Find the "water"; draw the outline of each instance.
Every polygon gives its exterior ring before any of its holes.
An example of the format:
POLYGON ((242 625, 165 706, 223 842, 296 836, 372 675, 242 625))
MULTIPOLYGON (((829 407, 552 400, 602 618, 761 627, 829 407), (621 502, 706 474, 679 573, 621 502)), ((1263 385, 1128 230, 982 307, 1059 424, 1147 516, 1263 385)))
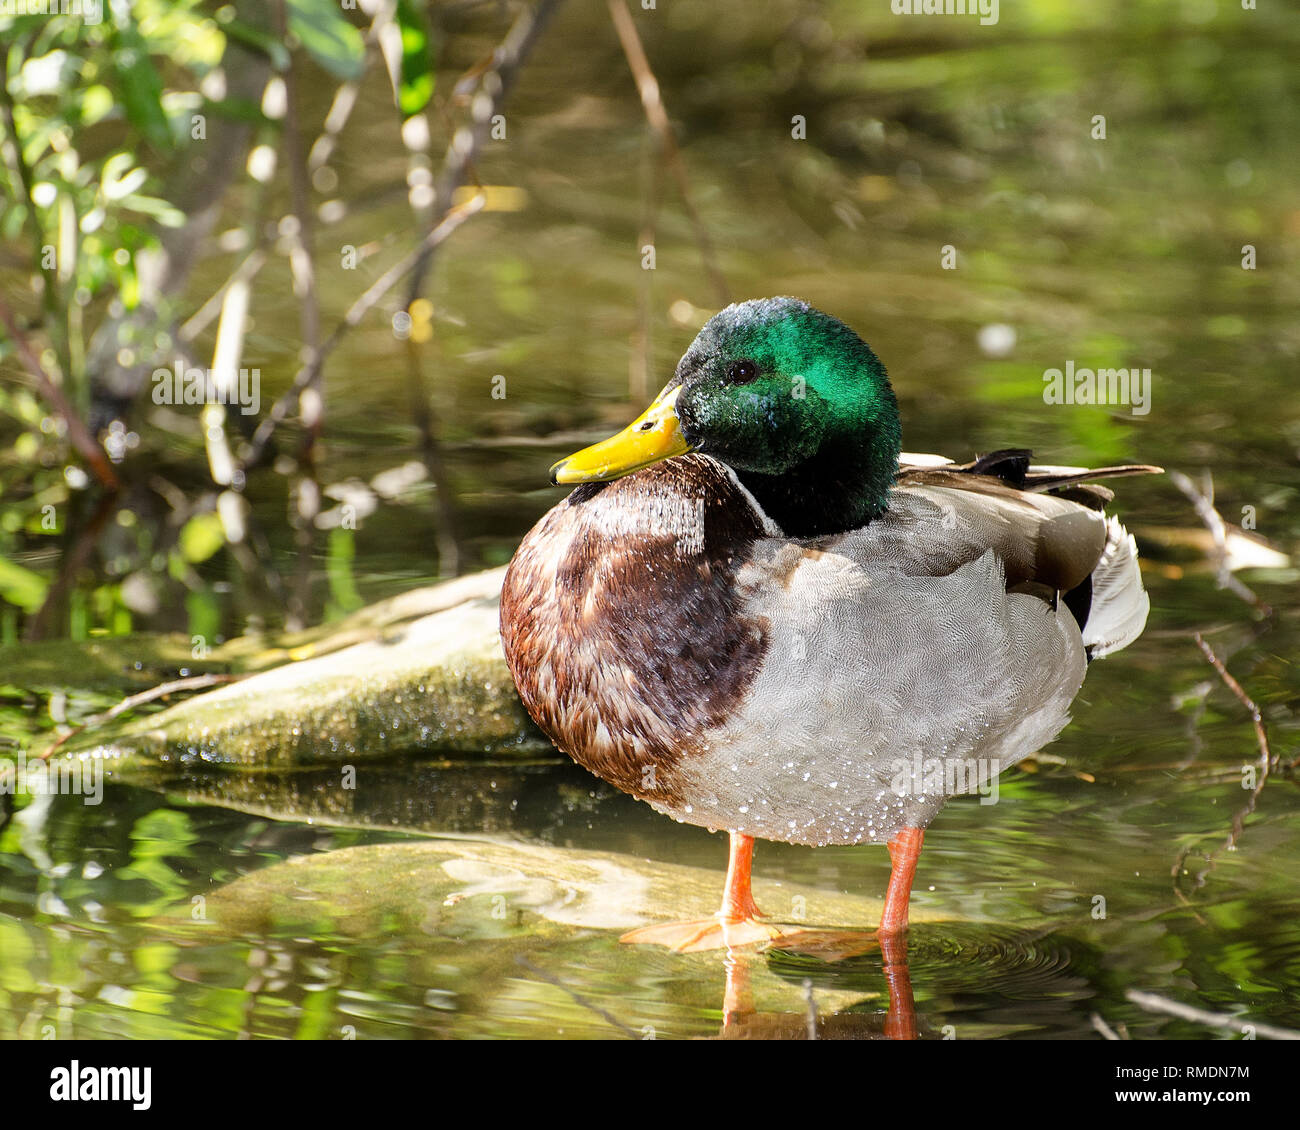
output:
MULTIPOLYGON (((1113 3, 1083 12, 1011 13, 978 34, 835 6, 783 5, 780 20, 742 7, 677 3, 644 31, 680 135, 696 202, 735 298, 794 292, 852 322, 885 360, 899 393, 907 449, 969 454, 1020 444, 1059 464, 1138 460, 1213 475, 1221 513, 1290 549, 1300 534, 1300 403, 1295 396, 1298 215, 1290 190, 1297 132, 1293 32, 1262 11, 1229 28, 1232 13, 1113 3), (1067 363, 1152 368, 1151 412, 1044 405, 1041 373, 1067 363), (1009 356, 983 355, 976 336, 993 323, 1015 328, 1009 356), (1258 244, 1259 269, 1241 270, 1242 245, 1258 244), (791 115, 807 117, 808 141, 790 137, 791 115), (1097 113, 1107 114, 1107 140, 1089 137, 1097 113), (939 268, 944 245, 956 248, 957 270, 939 268)), ((331 810, 325 775, 184 781, 166 793, 111 785, 99 809, 67 796, 34 802, 0 832, 0 1035, 80 1037, 689 1037, 720 1033, 729 979, 721 957, 619 947, 618 929, 556 924, 544 901, 496 918, 490 892, 432 891, 428 906, 385 905, 378 925, 341 914, 228 929, 203 916, 231 883, 300 857, 374 844, 427 844, 435 836, 489 837, 536 851, 538 876, 559 848, 707 870, 721 890, 725 841, 663 818, 556 757, 522 763, 442 762, 371 770, 348 811, 331 810)), ((1140 540, 1153 614, 1141 641, 1092 667, 1071 726, 1037 763, 1004 774, 998 805, 953 802, 930 828, 917 879, 909 965, 917 1031, 924 1037, 1095 1038, 1100 1024, 1133 1037, 1240 1038, 1242 1023, 1300 1029, 1300 825, 1294 775, 1270 780, 1232 850, 1226 846, 1257 751, 1249 719, 1192 643, 1199 629, 1262 708, 1275 754, 1298 756, 1295 572, 1242 574, 1275 613, 1266 619, 1216 585, 1199 552, 1176 543, 1200 522, 1166 478, 1118 482, 1117 509, 1140 540), (1134 990, 1235 1020, 1218 1027, 1139 1005, 1134 990)), ((627 368, 642 286, 649 286, 652 367, 651 394, 716 302, 673 187, 666 190, 652 275, 641 270, 642 114, 601 13, 572 10, 561 18, 512 97, 509 143, 485 154, 483 181, 524 188, 527 208, 478 216, 448 244, 431 280, 436 330, 429 357, 468 568, 498 564, 559 493, 544 483, 549 462, 635 415, 627 368)), ((889 999, 877 951, 833 963, 776 951, 743 957, 731 971, 732 1032, 792 1036, 808 1030, 807 980, 824 1035, 880 1036, 889 999)), ((378 314, 347 338, 327 369, 328 468, 337 481, 362 480, 417 458, 401 345, 378 314)), ((342 197, 357 208, 322 245, 405 239, 404 166, 380 82, 369 84, 338 161, 342 197)), ((427 582, 436 571, 427 486, 367 518, 358 534, 351 581, 367 602, 427 582)), ((757 879, 878 899, 889 875, 881 847, 810 849, 760 843, 757 879)), ((259 283, 249 347, 274 397, 293 377, 296 317, 282 263, 259 283)), ((202 570, 230 635, 279 611, 214 564, 202 570)), ((283 570, 294 568, 281 478, 252 480, 248 495, 283 570)), ((4 688, 6 728, 25 738, 49 725, 45 689, 4 688)), ((202 465, 198 433, 161 438, 146 422, 141 435, 176 465, 202 465)), ((491 46, 488 23, 448 39, 448 75, 491 46)), ((359 289, 355 274, 322 271, 322 305, 335 317, 359 289)), ((188 631, 179 599, 133 625, 138 632, 188 631)), ((219 258, 196 274, 198 299, 234 265, 219 258)), ((71 697, 74 719, 116 699, 106 690, 71 697)), ((318 560, 315 596, 323 606, 329 582, 318 560)))

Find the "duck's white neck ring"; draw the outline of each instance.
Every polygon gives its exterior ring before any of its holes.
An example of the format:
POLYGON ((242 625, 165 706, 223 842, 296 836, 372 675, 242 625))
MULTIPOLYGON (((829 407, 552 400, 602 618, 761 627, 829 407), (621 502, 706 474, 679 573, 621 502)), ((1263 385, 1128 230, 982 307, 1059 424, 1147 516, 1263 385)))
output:
POLYGON ((753 494, 743 483, 733 468, 715 458, 714 461, 719 465, 745 498, 760 521, 767 536, 784 538, 785 534, 779 525, 769 516, 753 494))

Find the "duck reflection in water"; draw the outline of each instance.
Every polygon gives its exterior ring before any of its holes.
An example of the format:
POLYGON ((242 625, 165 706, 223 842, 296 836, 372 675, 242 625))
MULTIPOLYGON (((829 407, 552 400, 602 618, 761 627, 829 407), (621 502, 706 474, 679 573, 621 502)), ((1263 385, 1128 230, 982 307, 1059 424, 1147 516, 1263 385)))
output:
MULTIPOLYGON (((882 1025, 878 1012, 846 1011, 823 1015, 817 1008, 811 980, 804 983, 807 1006, 802 1013, 758 1013, 754 1007, 750 981, 753 964, 763 960, 762 956, 733 950, 727 953, 724 963, 726 976, 722 1026, 719 1033, 721 1039, 797 1040, 802 1039, 870 1039, 913 1040, 918 1038, 917 1018, 907 958, 906 935, 879 936, 884 982, 888 996, 888 1009, 882 1025)), ((876 944, 874 940, 851 948, 853 956, 866 952, 876 944)), ((837 954, 826 953, 827 957, 851 955, 842 950, 837 954)), ((840 934, 841 941, 849 941, 849 936, 840 934)))

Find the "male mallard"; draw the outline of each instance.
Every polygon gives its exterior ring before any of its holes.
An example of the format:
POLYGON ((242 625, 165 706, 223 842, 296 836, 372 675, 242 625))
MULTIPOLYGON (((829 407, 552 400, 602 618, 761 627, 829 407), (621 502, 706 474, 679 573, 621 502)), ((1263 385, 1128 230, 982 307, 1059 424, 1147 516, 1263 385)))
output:
POLYGON ((625 430, 552 466, 552 482, 579 485, 526 535, 506 574, 500 605, 504 653, 525 706, 556 745, 596 775, 676 819, 730 832, 730 862, 722 907, 715 920, 648 927, 623 940, 662 943, 684 950, 765 940, 779 931, 761 922, 749 888, 754 837, 811 845, 887 842, 893 865, 880 932, 892 937, 907 925, 909 894, 925 829, 949 795, 968 791, 1058 736, 1090 659, 1121 649, 1141 633, 1149 610, 1131 536, 1101 509, 1113 495, 1085 479, 1155 471, 1155 467, 1036 468, 1024 451, 1001 451, 961 466, 937 457, 901 456, 896 400, 881 361, 850 327, 794 298, 776 298, 733 304, 707 322, 652 405, 625 430))

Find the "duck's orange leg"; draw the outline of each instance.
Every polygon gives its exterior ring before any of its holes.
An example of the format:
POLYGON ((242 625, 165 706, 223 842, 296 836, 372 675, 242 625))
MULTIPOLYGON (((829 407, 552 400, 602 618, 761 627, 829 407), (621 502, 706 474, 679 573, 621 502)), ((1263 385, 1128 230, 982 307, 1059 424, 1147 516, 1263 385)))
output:
POLYGON ((631 944, 661 944, 679 952, 692 952, 721 948, 732 948, 770 941, 781 936, 784 931, 779 927, 758 921, 761 914, 752 897, 751 874, 754 837, 731 831, 729 864, 721 909, 712 918, 643 927, 623 935, 619 941, 631 944))
MULTIPOLYGON (((908 924, 910 892, 922 846, 924 829, 906 826, 887 843, 892 865, 891 874, 880 924, 876 931, 852 930, 831 930, 816 928, 782 931, 781 950, 808 954, 832 962, 870 952, 889 939, 904 941, 908 924)), ((890 952, 903 954, 904 980, 906 976, 906 948, 895 946, 890 952)))
POLYGON ((910 894, 924 838, 924 828, 904 827, 887 844, 891 860, 891 873, 883 912, 878 932, 882 935, 898 935, 907 929, 908 923, 910 894))

